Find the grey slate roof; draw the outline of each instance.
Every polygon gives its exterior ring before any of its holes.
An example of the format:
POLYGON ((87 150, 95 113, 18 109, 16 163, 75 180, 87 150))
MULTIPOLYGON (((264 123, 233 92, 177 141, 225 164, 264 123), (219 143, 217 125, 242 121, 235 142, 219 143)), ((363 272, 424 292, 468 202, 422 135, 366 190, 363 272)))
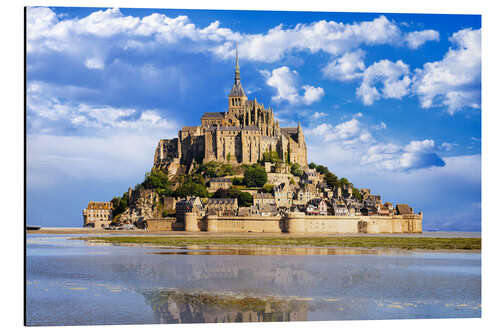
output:
POLYGON ((232 180, 228 178, 210 178, 210 182, 227 182, 232 183, 232 180))
POLYGON ((234 84, 229 95, 229 97, 241 97, 246 96, 246 95, 242 86, 240 82, 239 81, 234 84))
POLYGON ((203 118, 224 118, 225 112, 205 112, 202 117, 203 118))
POLYGON ((258 127, 254 126, 246 126, 242 128, 243 130, 250 131, 260 131, 260 129, 258 127))

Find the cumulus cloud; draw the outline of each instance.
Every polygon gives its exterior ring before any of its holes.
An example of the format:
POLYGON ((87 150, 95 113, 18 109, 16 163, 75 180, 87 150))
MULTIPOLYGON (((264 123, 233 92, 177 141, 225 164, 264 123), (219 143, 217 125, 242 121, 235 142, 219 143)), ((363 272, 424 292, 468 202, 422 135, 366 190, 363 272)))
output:
POLYGON ((361 77, 365 69, 365 64, 363 60, 365 52, 361 50, 357 50, 352 52, 347 52, 340 57, 335 59, 327 64, 322 70, 324 76, 330 79, 342 81, 350 81, 361 77))
POLYGON ((412 141, 405 146, 402 146, 391 143, 379 143, 373 146, 361 157, 361 164, 373 166, 379 169, 383 169, 393 171, 405 171, 433 167, 443 167, 445 163, 435 152, 436 149, 434 141, 430 139, 419 141, 412 141))
MULTIPOLYGON (((186 16, 169 17, 163 14, 156 13, 143 17, 125 16, 117 8, 95 11, 86 17, 67 19, 58 16, 49 8, 29 7, 27 18, 27 52, 43 52, 54 51, 71 53, 77 56, 79 49, 92 53, 102 52, 100 60, 104 64, 110 48, 152 50, 159 45, 169 45, 182 42, 185 50, 193 52, 210 52, 218 58, 232 58, 235 43, 238 43, 241 58, 254 61, 273 62, 280 60, 289 51, 325 52, 336 57, 364 45, 368 46, 385 44, 392 45, 401 45, 408 39, 413 41, 411 45, 416 45, 430 39, 429 32, 422 32, 411 37, 400 30, 397 24, 388 20, 384 15, 369 21, 356 22, 351 24, 323 20, 306 24, 298 24, 292 28, 286 29, 283 25, 279 25, 262 34, 244 34, 221 26, 219 21, 212 22, 206 27, 198 27, 186 16)), ((89 60, 89 65, 93 64, 93 60, 89 60)))
POLYGON ((277 94, 271 98, 275 102, 286 101, 293 104, 302 104, 309 105, 320 100, 324 96, 324 92, 323 88, 308 85, 304 85, 300 88, 305 92, 300 96, 298 88, 299 74, 295 71, 286 66, 277 68, 270 72, 266 70, 262 70, 261 73, 266 79, 266 84, 271 87, 275 88, 277 94))
POLYGON ((439 150, 441 150, 441 146, 438 147, 432 139, 418 140, 414 140, 405 145, 401 145, 389 142, 378 142, 369 130, 367 125, 362 123, 359 119, 353 118, 335 125, 323 123, 311 128, 306 129, 305 133, 309 140, 315 145, 320 146, 324 149, 326 143, 331 143, 328 147, 337 147, 336 153, 348 158, 351 165, 356 165, 373 170, 399 172, 406 172, 411 170, 428 168, 433 167, 441 167, 445 165, 444 161, 435 153, 439 150), (319 144, 315 139, 320 139, 319 144))
POLYGON ((323 112, 314 112, 312 116, 313 119, 319 119, 323 117, 327 116, 327 114, 323 112))
POLYGON ((413 91, 418 95, 422 108, 428 108, 438 106, 443 106, 447 107, 447 111, 452 114, 466 107, 476 108, 480 108, 481 100, 481 30, 464 29, 453 34, 449 39, 454 47, 450 49, 440 61, 425 63, 422 69, 416 69, 413 81, 413 91))
POLYGON ((141 131, 159 130, 159 131, 176 129, 177 124, 173 121, 168 121, 161 116, 161 111, 157 110, 140 110, 129 108, 120 108, 103 105, 90 105, 86 103, 76 103, 53 96, 51 88, 42 82, 35 81, 28 84, 27 93, 28 128, 30 133, 55 133, 70 132, 74 130, 79 131, 87 129, 105 129, 108 131, 111 129, 133 129, 141 131))
POLYGON ((393 98, 400 99, 409 93, 409 88, 411 81, 409 74, 409 67, 399 59, 396 63, 387 60, 381 60, 368 67, 362 74, 362 82, 356 91, 356 95, 361 98, 365 105, 372 105, 377 100, 384 98, 393 98), (377 88, 378 84, 381 84, 382 88, 377 88))
POLYGON ((416 31, 408 33, 405 38, 405 41, 410 48, 412 49, 416 49, 427 42, 428 41, 439 41, 439 32, 434 30, 423 30, 421 31, 416 31))
POLYGON ((313 128, 306 130, 306 134, 321 137, 323 141, 327 142, 336 141, 346 145, 369 143, 373 141, 373 138, 371 134, 361 123, 358 119, 354 118, 353 119, 340 123, 334 126, 330 124, 324 123, 318 125, 313 128))

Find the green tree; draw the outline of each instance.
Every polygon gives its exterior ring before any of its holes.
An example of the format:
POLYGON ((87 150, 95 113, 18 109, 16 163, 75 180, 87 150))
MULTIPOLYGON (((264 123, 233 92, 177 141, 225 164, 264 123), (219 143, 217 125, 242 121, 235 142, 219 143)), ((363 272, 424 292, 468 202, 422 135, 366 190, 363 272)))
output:
POLYGON ((328 172, 324 175, 324 179, 328 186, 332 188, 337 187, 339 183, 338 184, 338 180, 337 176, 330 172, 328 172))
POLYGON ((267 162, 276 163, 278 160, 279 162, 279 157, 278 152, 274 151, 268 151, 270 152, 265 152, 263 153, 261 162, 267 162))
POLYGON ((353 187, 352 192, 353 197, 357 199, 358 201, 362 201, 362 196, 358 188, 353 187))
POLYGON ((348 180, 345 178, 341 178, 339 181, 340 184, 343 185, 348 185, 350 184, 348 180))
POLYGON ((208 193, 207 189, 204 185, 197 183, 190 181, 192 182, 188 182, 181 185, 174 191, 174 195, 178 197, 195 196, 203 197, 207 197, 208 193))
POLYGON ((145 179, 142 184, 142 187, 146 189, 155 189, 153 190, 162 189, 170 189, 171 183, 168 176, 168 172, 163 170, 154 170, 145 174, 145 179))
POLYGON ((244 175, 243 182, 245 186, 250 187, 262 187, 267 181, 267 174, 264 168, 257 164, 255 165, 250 166, 245 170, 244 175))
POLYGON ((253 198, 251 194, 250 193, 241 191, 236 188, 232 187, 228 189, 219 189, 215 192, 213 197, 216 198, 237 198, 238 200, 238 206, 243 207, 248 207, 252 205, 253 203, 253 198))
POLYGON ((310 162, 308 166, 311 170, 312 169, 316 170, 317 166, 315 163, 311 162, 311 164, 310 162))
POLYGON ((235 185, 244 185, 244 178, 240 177, 234 177, 232 180, 232 184, 235 185))
POLYGON ((113 205, 113 209, 112 213, 113 217, 123 213, 128 206, 129 197, 128 192, 124 192, 126 193, 123 193, 122 197, 114 197, 111 201, 113 205))
POLYGON ((301 177, 303 173, 303 171, 299 164, 295 163, 294 162, 291 166, 291 172, 294 176, 301 177))
POLYGON ((253 198, 251 194, 247 192, 240 191, 238 197, 238 206, 243 207, 248 207, 252 206, 253 202, 253 198))
POLYGON ((325 174, 330 171, 328 169, 326 166, 321 165, 317 165, 316 170, 321 174, 325 174))
POLYGON ((223 177, 229 175, 234 175, 234 171, 233 167, 229 164, 223 164, 220 168, 220 175, 223 177))
POLYGON ((274 187, 272 184, 265 184, 262 188, 263 192, 268 193, 273 193, 274 187))

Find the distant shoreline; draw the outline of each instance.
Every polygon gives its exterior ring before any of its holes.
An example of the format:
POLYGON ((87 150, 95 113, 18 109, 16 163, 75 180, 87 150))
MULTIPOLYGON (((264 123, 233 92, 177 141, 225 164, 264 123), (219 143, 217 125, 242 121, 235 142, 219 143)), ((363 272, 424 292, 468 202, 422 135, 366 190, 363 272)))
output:
MULTIPOLYGON (((304 237, 305 235, 299 234, 277 233, 220 233, 198 232, 174 231, 156 231, 134 230, 109 230, 75 227, 43 227, 38 230, 26 230, 27 234, 44 234, 65 235, 69 234, 108 235, 121 235, 170 236, 174 237, 178 236, 201 237, 199 238, 216 236, 219 237, 231 237, 233 236, 254 238, 274 236, 287 238, 294 237, 304 237)), ((444 231, 424 231, 423 233, 413 234, 404 234, 400 233, 392 234, 366 234, 354 233, 350 234, 334 233, 327 233, 307 234, 307 237, 372 237, 409 237, 416 238, 429 237, 433 238, 437 237, 450 238, 481 238, 481 232, 444 231)))

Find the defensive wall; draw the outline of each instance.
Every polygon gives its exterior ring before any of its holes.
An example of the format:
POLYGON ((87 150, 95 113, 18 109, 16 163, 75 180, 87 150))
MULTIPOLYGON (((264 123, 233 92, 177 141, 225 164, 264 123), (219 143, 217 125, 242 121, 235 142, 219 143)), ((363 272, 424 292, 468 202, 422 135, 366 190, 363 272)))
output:
POLYGON ((179 223, 177 223, 175 218, 150 218, 152 219, 147 219, 145 225, 147 231, 171 231, 184 230, 184 226, 179 223))
POLYGON ((281 232, 294 233, 368 233, 372 234, 385 233, 421 233, 423 214, 410 214, 387 216, 309 216, 302 212, 289 212, 284 217, 278 216, 220 216, 210 215, 203 217, 199 217, 194 213, 186 213, 185 220, 186 221, 185 230, 192 232, 202 231, 215 232, 248 232, 277 233, 281 232))

